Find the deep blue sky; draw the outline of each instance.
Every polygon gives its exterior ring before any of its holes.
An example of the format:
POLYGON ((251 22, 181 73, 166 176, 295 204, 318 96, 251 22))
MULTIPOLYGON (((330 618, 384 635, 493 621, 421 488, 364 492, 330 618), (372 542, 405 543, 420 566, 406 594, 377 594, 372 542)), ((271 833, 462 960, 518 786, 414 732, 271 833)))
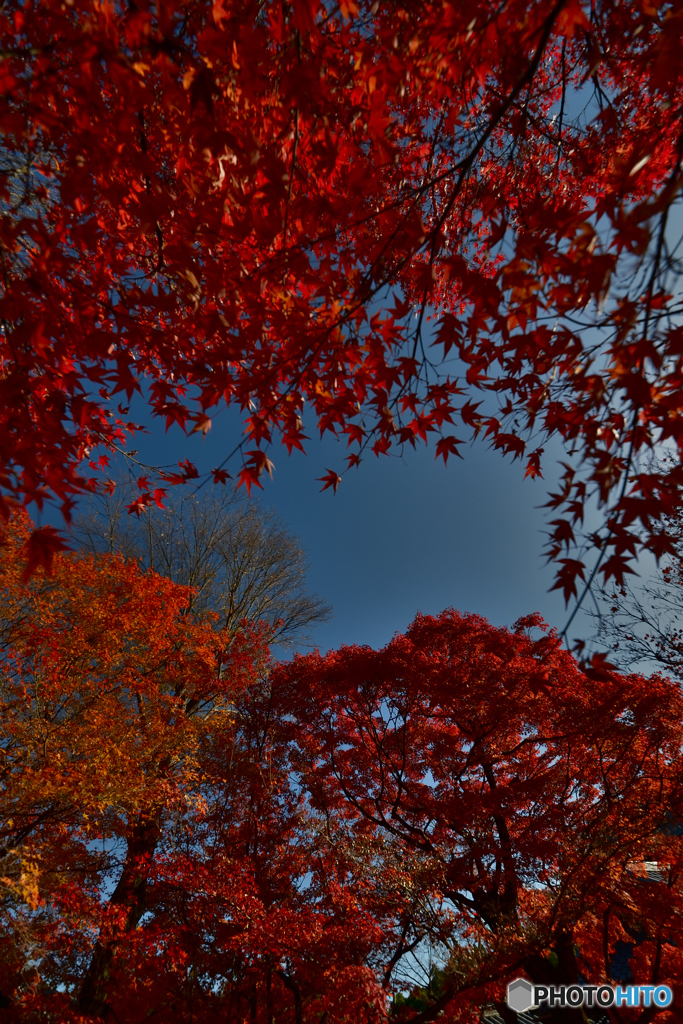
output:
MULTIPOLYGON (((330 489, 321 494, 318 480, 328 468, 342 471, 346 449, 331 437, 321 442, 311 438, 306 456, 275 447, 270 454, 276 466, 273 481, 264 476, 260 500, 277 509, 287 525, 300 539, 310 564, 310 587, 332 605, 334 618, 318 627, 313 640, 323 651, 344 644, 384 645, 396 631, 403 631, 417 612, 436 613, 448 606, 484 615, 494 624, 509 625, 522 615, 538 610, 551 624, 561 628, 567 615, 559 592, 548 593, 553 574, 542 558, 544 514, 548 480, 523 480, 523 463, 511 463, 482 443, 463 447, 464 460, 435 461, 433 448, 421 447, 402 458, 368 455, 359 468, 346 473, 335 496, 330 489)), ((129 447, 138 449, 140 460, 159 465, 189 457, 203 472, 217 465, 240 439, 239 417, 225 411, 215 417, 212 430, 203 441, 198 434, 187 438, 177 428, 164 435, 162 423, 154 421, 147 436, 138 435, 129 447)), ((578 620, 571 636, 590 630, 590 623, 578 620)), ((143 414, 143 402, 132 404, 131 416, 143 414)), ((236 476, 240 465, 238 457, 226 468, 236 476)), ((553 476, 552 458, 547 471, 553 476)))

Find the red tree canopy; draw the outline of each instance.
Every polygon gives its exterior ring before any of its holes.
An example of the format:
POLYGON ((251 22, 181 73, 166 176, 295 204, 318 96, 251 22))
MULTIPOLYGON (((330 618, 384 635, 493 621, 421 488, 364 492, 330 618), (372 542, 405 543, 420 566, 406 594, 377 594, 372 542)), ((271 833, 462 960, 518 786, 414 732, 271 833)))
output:
MULTIPOLYGON (((272 688, 293 727, 293 761, 321 825, 340 816, 358 849, 381 836, 403 867, 386 876, 396 895, 405 954, 416 937, 439 951, 440 967, 431 982, 395 1007, 398 1020, 480 1021, 481 1009, 492 1001, 505 1016, 504 985, 522 973, 538 984, 602 984, 609 980, 673 986, 675 1003, 683 997, 683 934, 680 927, 683 892, 681 835, 683 818, 682 704, 678 685, 668 680, 602 673, 600 678, 587 678, 553 633, 532 639, 542 621, 537 615, 520 621, 513 632, 492 627, 484 619, 446 611, 437 617, 422 616, 381 651, 355 647, 296 659, 276 672, 272 688)), ((650 1020, 651 1010, 631 1011, 628 1020, 650 1020)), ((584 1019, 581 1010, 557 1020, 584 1019)))
MULTIPOLYGON (((74 495, 89 485, 86 466, 102 469, 132 429, 125 405, 138 390, 163 422, 206 432, 213 411, 226 402, 244 411, 246 431, 240 480, 250 487, 268 467, 267 445, 278 436, 291 451, 315 428, 347 438, 352 466, 369 447, 378 454, 433 437, 437 456, 449 457, 474 432, 539 474, 543 440, 558 434, 578 457, 555 496, 550 555, 560 560, 559 584, 569 597, 585 570, 579 558, 560 557, 578 541, 584 501, 593 493, 607 510, 600 544, 603 571, 620 579, 641 538, 658 555, 669 543, 652 519, 673 506, 681 479, 679 460, 663 472, 642 461, 659 441, 681 445, 681 345, 672 207, 678 195, 682 146, 680 45, 683 5, 675 2, 510 0, 506 4, 433 2, 181 0, 124 5, 83 0, 9 0, 0 13, 2 291, 0 295, 0 446, 3 514, 13 500, 60 499, 67 516, 74 495)), ((36 550, 48 560, 56 538, 44 533, 36 550)), ((187 480, 197 471, 185 462, 167 481, 187 480)), ((340 466, 324 479, 336 489, 340 466)))

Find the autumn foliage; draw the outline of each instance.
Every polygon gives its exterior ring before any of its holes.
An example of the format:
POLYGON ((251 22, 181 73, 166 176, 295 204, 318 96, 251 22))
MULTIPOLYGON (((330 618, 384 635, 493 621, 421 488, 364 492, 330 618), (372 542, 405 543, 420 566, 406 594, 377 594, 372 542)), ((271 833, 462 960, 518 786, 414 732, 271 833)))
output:
MULTIPOLYGON (((605 667, 588 678, 536 616, 519 622, 512 632, 452 611, 420 617, 382 651, 354 647, 271 666, 264 631, 245 622, 228 634, 207 614, 191 616, 186 589, 114 556, 56 555, 52 577, 39 569, 23 583, 30 521, 15 515, 0 552, 1 637, 0 848, 0 1015, 11 1024, 176 1021, 304 1024, 374 1022, 478 1021, 485 1006, 507 1013, 502 1000, 507 981, 523 973, 539 983, 612 980, 670 984, 682 1000, 683 707, 678 687, 665 679, 617 675, 605 667)), ((614 1024, 671 1020, 667 1013, 624 1009, 614 1024)))
MULTIPOLYGON (((445 461, 478 433, 537 476, 546 439, 557 435, 575 455, 554 495, 549 554, 558 562, 558 583, 568 598, 586 573, 579 545, 584 505, 593 496, 605 510, 604 529, 587 540, 600 548, 600 570, 619 582, 640 542, 659 555, 671 546, 656 519, 673 507, 682 478, 678 457, 665 472, 646 462, 654 443, 681 445, 681 332, 675 231, 682 148, 680 54, 683 14, 680 1, 482 0, 467 4, 439 0, 246 2, 242 0, 171 0, 125 4, 85 0, 9 0, 0 11, 0 237, 2 241, 0 307, 0 482, 4 515, 13 501, 59 499, 67 516, 73 500, 135 429, 127 407, 137 391, 162 423, 202 434, 224 402, 244 411, 246 435, 235 443, 240 481, 250 488, 271 465, 267 447, 278 437, 290 451, 316 429, 339 435, 349 447, 348 462, 431 439, 445 461)), ((163 497, 164 484, 193 479, 199 471, 185 459, 175 471, 145 477, 135 511, 163 497)), ((47 565, 60 540, 48 530, 33 544, 36 562, 47 565)), ((229 447, 213 478, 223 481, 231 468, 229 447)), ((343 467, 334 466, 322 481, 336 490, 343 467)))
POLYGON ((421 1013, 409 1013, 410 1000, 397 1014, 398 1019, 430 1020, 441 1009, 447 1020, 474 1019, 492 1001, 503 1014, 501 983, 522 973, 543 984, 597 983, 611 976, 616 944, 632 943, 630 966, 634 982, 669 981, 680 1000, 683 969, 679 920, 681 905, 681 699, 677 685, 661 679, 605 674, 597 681, 586 677, 552 634, 531 638, 544 625, 536 615, 520 621, 513 632, 491 627, 482 618, 446 611, 440 617, 418 616, 405 636, 398 636, 381 652, 358 647, 300 659, 279 671, 287 706, 297 717, 295 763, 309 789, 312 810, 323 822, 339 814, 356 842, 380 840, 397 854, 396 897, 402 951, 421 935, 442 946, 446 966, 421 1013), (644 862, 657 862, 663 881, 658 886, 649 881, 644 862))

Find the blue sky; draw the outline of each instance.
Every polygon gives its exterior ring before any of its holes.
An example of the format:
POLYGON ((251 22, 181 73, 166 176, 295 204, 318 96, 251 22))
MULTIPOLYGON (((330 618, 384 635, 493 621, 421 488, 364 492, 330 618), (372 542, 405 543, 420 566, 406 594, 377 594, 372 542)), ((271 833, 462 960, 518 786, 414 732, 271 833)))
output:
MULTIPOLYGON (((520 616, 538 610, 553 626, 563 627, 567 614, 559 592, 548 593, 554 574, 542 557, 544 520, 548 480, 523 480, 523 464, 509 462, 480 442, 461 448, 465 459, 435 460, 433 447, 409 450, 403 458, 368 455, 359 468, 346 473, 335 496, 330 489, 321 494, 319 478, 329 469, 343 470, 346 449, 333 438, 310 439, 306 456, 274 447, 270 455, 276 467, 272 481, 266 476, 258 499, 277 509, 287 525, 300 539, 310 564, 310 587, 332 605, 334 618, 317 628, 313 640, 322 650, 353 643, 381 646, 407 627, 417 611, 436 613, 448 606, 485 615, 493 624, 510 625, 520 616)), ((142 461, 158 465, 189 458, 203 472, 217 465, 241 438, 239 418, 225 410, 215 417, 212 429, 203 441, 198 434, 187 438, 175 428, 165 435, 160 421, 151 422, 149 435, 138 435, 130 445, 142 461)), ((590 631, 590 623, 579 617, 571 636, 590 631)), ((144 414, 141 400, 131 408, 131 417, 144 414)), ((236 476, 240 466, 238 456, 226 468, 236 476)), ((552 480, 553 458, 547 462, 552 480)))

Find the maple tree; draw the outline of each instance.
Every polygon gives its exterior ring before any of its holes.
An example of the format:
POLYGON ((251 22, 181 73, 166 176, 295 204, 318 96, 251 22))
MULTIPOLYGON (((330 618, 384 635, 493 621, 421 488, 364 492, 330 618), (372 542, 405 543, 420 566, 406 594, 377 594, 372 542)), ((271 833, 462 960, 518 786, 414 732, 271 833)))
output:
MULTIPOLYGON (((553 633, 532 638, 542 621, 535 615, 519 622, 514 631, 493 628, 483 619, 447 611, 436 617, 422 616, 381 651, 354 647, 299 658, 277 670, 274 690, 280 690, 283 709, 296 720, 294 763, 322 823, 340 813, 358 838, 382 834, 404 851, 406 869, 397 892, 412 916, 404 931, 406 953, 415 934, 439 949, 440 970, 394 1008, 397 1020, 479 1020, 483 1006, 493 1003, 505 1020, 514 1019, 504 1004, 505 983, 522 973, 538 984, 600 984, 612 977, 612 961, 619 948, 630 945, 629 971, 635 984, 669 983, 681 999, 681 818, 683 791, 681 751, 681 697, 678 685, 665 679, 615 675, 604 664, 584 674, 553 633), (660 885, 650 882, 646 865, 658 868, 660 885)), ((585 1021, 582 1010, 555 1010, 548 1019, 585 1021)), ((650 1021, 652 1010, 633 1009, 626 1019, 650 1021)))
MULTIPOLYGON (((621 581, 641 543, 658 556, 671 547, 657 520, 679 500, 680 459, 663 472, 648 466, 647 455, 662 440, 679 450, 681 411, 679 276, 675 235, 682 149, 680 44, 683 9, 679 0, 555 0, 455 3, 444 0, 294 0, 290 3, 192 0, 125 5, 94 0, 7 0, 0 13, 2 317, 0 395, 3 515, 14 500, 59 500, 67 517, 76 497, 135 429, 125 405, 137 391, 161 421, 204 434, 222 402, 243 409, 246 427, 239 478, 249 488, 271 467, 267 446, 279 436, 290 452, 315 427, 347 439, 351 466, 370 448, 377 454, 434 437, 437 457, 457 454, 468 434, 480 434, 538 475, 545 440, 557 434, 574 454, 555 496, 549 555, 558 561, 558 584, 569 599, 587 572, 580 546, 584 540, 601 551, 591 571, 621 581), (582 538, 583 507, 593 495, 605 511, 604 529, 582 538)), ((143 476, 136 510, 163 498, 164 484, 196 479, 198 470, 186 459, 176 471, 143 476)), ((32 540, 35 563, 48 564, 61 540, 45 527, 32 540)), ((341 466, 322 479, 336 490, 341 466)), ((213 478, 227 478, 228 453, 213 478)))

